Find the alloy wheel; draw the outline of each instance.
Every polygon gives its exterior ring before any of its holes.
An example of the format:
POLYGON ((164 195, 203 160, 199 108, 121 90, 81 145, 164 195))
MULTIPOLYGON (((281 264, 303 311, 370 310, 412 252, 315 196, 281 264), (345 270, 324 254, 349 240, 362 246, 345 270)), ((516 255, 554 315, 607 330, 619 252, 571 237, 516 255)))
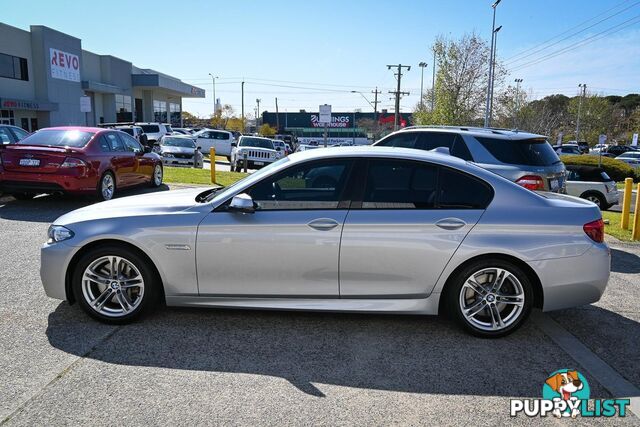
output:
POLYGON ((162 167, 158 164, 159 165, 156 165, 154 169, 154 173, 153 177, 155 186, 159 186, 162 184, 163 176, 163 171, 162 167))
POLYGON ((586 197, 586 201, 587 200, 597 205, 598 206, 600 206, 600 199, 598 196, 592 195, 590 195, 586 197))
POLYGON ((519 319, 523 311, 525 303, 525 294, 522 284, 515 275, 506 269, 490 267, 478 270, 467 278, 461 288, 459 298, 460 309, 466 321, 471 325, 481 330, 495 332, 509 327, 519 319))
POLYGON ((144 294, 144 280, 141 273, 133 263, 125 258, 113 255, 99 257, 88 265, 82 275, 82 293, 88 305, 99 314, 110 317, 121 317, 129 314, 136 310, 143 300, 144 294))
POLYGON ((113 177, 110 173, 106 173, 103 177, 101 181, 101 192, 103 200, 109 200, 114 196, 115 185, 113 177))

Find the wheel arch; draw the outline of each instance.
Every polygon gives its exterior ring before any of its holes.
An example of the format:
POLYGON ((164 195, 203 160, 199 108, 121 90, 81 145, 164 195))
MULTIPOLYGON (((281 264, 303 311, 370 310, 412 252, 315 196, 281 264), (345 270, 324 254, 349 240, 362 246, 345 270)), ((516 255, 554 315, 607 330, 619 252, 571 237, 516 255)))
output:
POLYGON ((72 291, 71 280, 75 269, 79 261, 84 254, 93 249, 105 245, 113 245, 125 247, 135 252, 145 260, 151 267, 154 274, 160 285, 159 290, 163 304, 165 300, 164 286, 162 281, 162 277, 157 267, 153 261, 142 249, 131 243, 123 240, 113 239, 103 239, 90 242, 84 246, 74 254, 67 267, 65 274, 65 292, 67 301, 71 304, 75 303, 75 298, 72 291))
POLYGON ((597 190, 591 189, 583 192, 579 197, 584 199, 590 194, 596 195, 596 196, 600 198, 606 202, 606 198, 604 194, 601 191, 597 190))
POLYGON ((472 263, 480 260, 497 259, 512 263, 523 270, 531 282, 533 288, 534 298, 533 307, 542 309, 544 305, 544 293, 540 279, 537 273, 524 261, 514 256, 501 253, 489 253, 475 256, 466 260, 456 267, 449 275, 443 287, 439 301, 438 313, 446 313, 446 294, 451 287, 451 283, 458 273, 472 263))

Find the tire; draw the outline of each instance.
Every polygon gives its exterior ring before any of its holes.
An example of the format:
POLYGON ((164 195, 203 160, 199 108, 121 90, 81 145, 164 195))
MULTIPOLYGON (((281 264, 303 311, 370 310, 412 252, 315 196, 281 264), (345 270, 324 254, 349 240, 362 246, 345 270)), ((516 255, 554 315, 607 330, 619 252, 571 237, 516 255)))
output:
POLYGON ((114 195, 116 190, 116 186, 115 177, 113 173, 108 171, 103 174, 98 182, 96 190, 96 196, 99 201, 107 201, 112 199, 114 195), (106 187, 111 189, 107 191, 106 187), (108 182, 110 179, 110 184, 108 182))
POLYGON ((160 294, 160 281, 155 270, 147 260, 134 251, 124 246, 110 244, 92 249, 81 257, 73 273, 71 286, 75 299, 86 313, 95 319, 108 324, 125 324, 133 321, 157 304, 160 294), (117 261, 119 277, 130 277, 126 280, 113 279, 111 263, 114 257, 117 261), (92 275, 90 280, 85 274, 90 270, 100 275, 92 275), (121 288, 122 285, 130 286, 126 289, 121 288), (109 279, 112 283, 106 284, 109 279), (99 281, 98 277, 105 279, 99 281))
POLYGON ((158 163, 154 166, 154 170, 151 179, 150 184, 152 188, 157 188, 161 186, 163 182, 163 169, 162 164, 158 163))
POLYGON ((606 210, 608 205, 605 198, 601 193, 594 191, 590 191, 583 193, 580 197, 587 200, 588 200, 594 203, 602 210, 606 210))
POLYGON ((231 161, 231 157, 230 156, 226 156, 227 161, 230 163, 231 161))
POLYGON ((468 332, 473 335, 484 338, 496 338, 508 335, 516 330, 523 324, 530 314, 534 299, 533 289, 530 279, 522 269, 510 262, 500 259, 485 259, 473 262, 462 269, 449 281, 445 294, 446 310, 454 319, 460 325, 468 332), (477 310, 475 314, 464 315, 463 307, 468 311, 477 310), (472 287, 468 282, 473 278, 477 287, 472 287), (499 284, 498 290, 490 290, 490 286, 499 284), (494 281, 498 277, 502 277, 501 284, 494 281), (495 316, 496 311, 499 316, 495 316))
POLYGON ((12 193, 11 196, 15 198, 17 200, 24 201, 33 199, 36 195, 35 193, 12 193))

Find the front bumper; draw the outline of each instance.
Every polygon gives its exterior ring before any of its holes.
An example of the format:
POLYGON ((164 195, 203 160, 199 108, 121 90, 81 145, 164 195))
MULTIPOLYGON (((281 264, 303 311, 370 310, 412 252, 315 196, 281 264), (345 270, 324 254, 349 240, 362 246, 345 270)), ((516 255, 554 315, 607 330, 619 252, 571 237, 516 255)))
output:
POLYGON ((46 243, 41 247, 41 257, 40 276, 47 297, 63 300, 67 300, 66 287, 66 272, 70 261, 75 253, 79 248, 70 246, 62 242, 50 244, 46 243))
POLYGON ((591 248, 582 255, 574 257, 567 257, 537 261, 529 261, 528 263, 538 275, 541 282, 544 296, 543 311, 547 311, 575 307, 595 302, 599 300, 604 292, 610 276, 610 249, 605 243, 600 244, 593 244, 591 248))
POLYGON ((162 161, 164 166, 182 166, 193 167, 194 163, 193 157, 192 159, 167 158, 163 157, 162 161))

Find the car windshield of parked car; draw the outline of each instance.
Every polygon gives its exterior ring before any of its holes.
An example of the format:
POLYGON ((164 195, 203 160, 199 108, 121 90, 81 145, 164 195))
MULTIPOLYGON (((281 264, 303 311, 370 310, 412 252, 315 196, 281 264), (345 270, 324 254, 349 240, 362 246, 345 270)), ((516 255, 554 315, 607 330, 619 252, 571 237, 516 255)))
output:
POLYGON ((517 140, 500 139, 485 137, 475 137, 498 161, 510 164, 536 166, 547 166, 561 162, 557 154, 546 139, 540 138, 517 140))
POLYGON ((275 149, 271 141, 266 139, 261 138, 243 137, 240 142, 238 146, 249 147, 253 147, 267 149, 275 149))
POLYGON ((128 134, 132 136, 134 135, 134 132, 132 128, 121 128, 117 130, 119 130, 128 134))
POLYGON ((155 133, 159 132, 159 126, 157 125, 141 125, 141 127, 145 133, 155 133))
POLYGON ((62 130, 51 129, 47 130, 41 130, 34 133, 22 140, 17 142, 17 144, 30 145, 55 146, 84 147, 91 139, 95 133, 91 132, 76 130, 62 130))
POLYGON ((166 146, 180 147, 191 148, 195 148, 195 143, 189 138, 183 138, 176 137, 172 138, 164 138, 161 145, 166 146))

